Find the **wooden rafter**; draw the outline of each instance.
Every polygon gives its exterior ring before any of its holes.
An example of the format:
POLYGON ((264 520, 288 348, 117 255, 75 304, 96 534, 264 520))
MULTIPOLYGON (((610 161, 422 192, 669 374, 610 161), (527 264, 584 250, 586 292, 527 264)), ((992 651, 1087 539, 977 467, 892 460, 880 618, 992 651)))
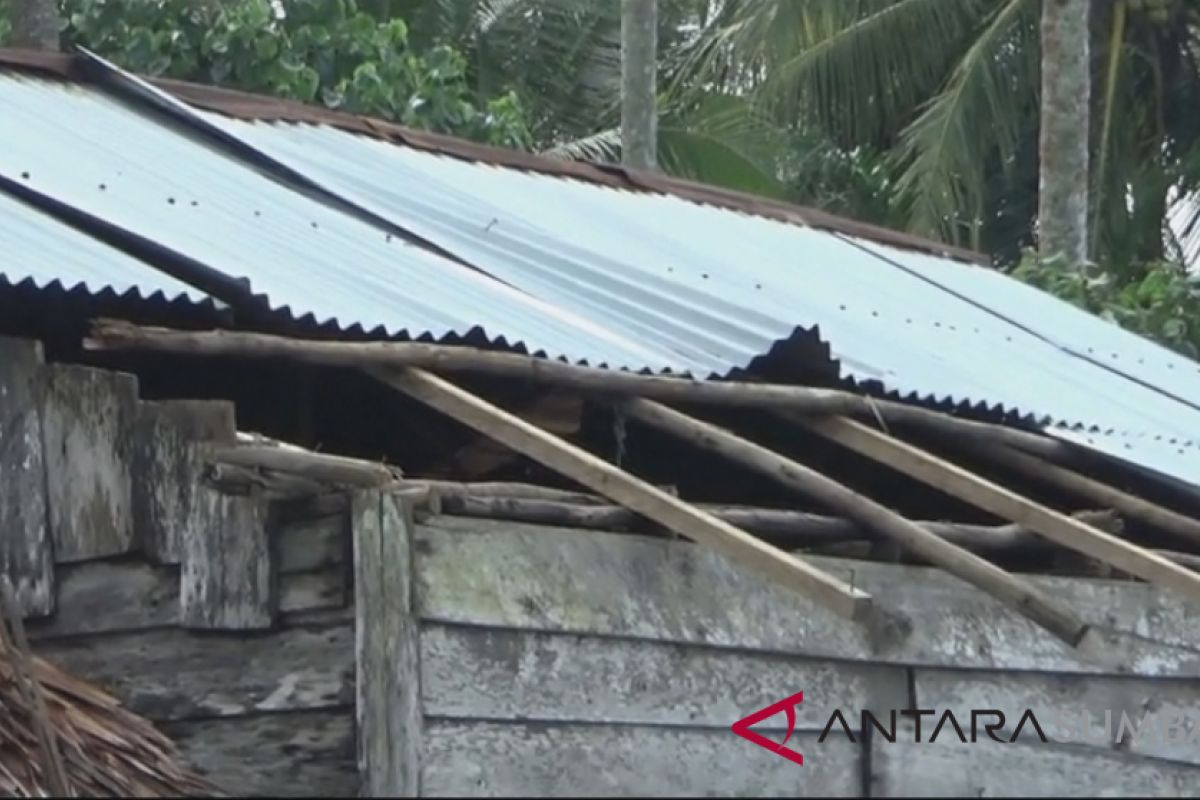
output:
POLYGON ((441 378, 414 367, 397 370, 376 369, 370 371, 376 378, 425 404, 675 532, 713 548, 803 594, 847 618, 854 620, 865 620, 871 608, 871 596, 793 556, 770 545, 574 445, 544 431, 441 378))
POLYGON ((1200 544, 1200 521, 1142 499, 1062 466, 1048 462, 1029 454, 1001 446, 997 447, 969 447, 972 451, 998 464, 1017 470, 1026 475, 1082 498, 1086 498, 1118 511, 1129 518, 1140 520, 1195 544, 1200 544))
POLYGON ((791 419, 811 431, 852 450, 996 515, 1027 527, 1059 545, 1079 552, 1157 585, 1174 589, 1193 598, 1200 598, 1200 576, 1158 555, 1047 507, 905 442, 852 420, 836 418, 813 419, 789 415, 791 419))
POLYGON ((400 476, 400 471, 380 463, 316 452, 272 440, 255 437, 243 438, 234 445, 209 444, 206 455, 212 461, 239 467, 264 469, 296 475, 313 480, 356 486, 375 487, 396 481, 400 476))
MULTIPOLYGON (((713 546, 799 588, 843 614, 858 618, 869 606, 869 597, 760 541, 704 509, 685 502, 427 372, 465 372, 563 387, 643 411, 655 410, 659 417, 702 424, 650 400, 769 410, 800 423, 870 457, 1034 531, 1046 539, 1137 576, 1193 594, 1200 592, 1200 578, 1158 555, 1040 505, 914 447, 845 417, 929 430, 1018 459, 1032 455, 1065 464, 1076 451, 1072 445, 1026 431, 958 419, 943 413, 834 390, 792 385, 696 380, 588 368, 515 354, 406 342, 354 343, 306 340, 252 333, 173 331, 100 321, 85 346, 96 350, 137 349, 189 355, 279 358, 301 363, 359 368, 419 400, 667 528, 713 546)), ((963 577, 1009 603, 1067 641, 1078 641, 1088 630, 1070 611, 1030 589, 1023 581, 877 504, 854 495, 858 507, 844 510, 845 515, 908 546, 921 557, 963 577)), ((1080 493, 1177 532, 1194 521, 1085 478, 1088 483, 1080 493)), ((710 426, 697 440, 709 446, 730 433, 710 426)), ((1059 466, 1055 481, 1075 474, 1059 466)), ((1033 464, 1056 466, 1033 458, 1033 464)), ((741 445, 758 446, 733 437, 741 445)))
POLYGON ((628 400, 622 407, 630 417, 741 464, 788 488, 813 498, 898 543, 920 557, 995 597, 1073 646, 1082 640, 1088 626, 1060 601, 1024 580, 921 527, 897 513, 803 465, 709 423, 694 418, 649 400, 628 400))

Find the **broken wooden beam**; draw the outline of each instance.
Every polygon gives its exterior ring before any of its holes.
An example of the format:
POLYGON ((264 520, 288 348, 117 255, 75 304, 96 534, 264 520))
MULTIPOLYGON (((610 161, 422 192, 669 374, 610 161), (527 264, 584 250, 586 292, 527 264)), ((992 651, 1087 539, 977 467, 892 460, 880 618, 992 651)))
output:
POLYGON ((637 399, 624 402, 622 407, 629 416, 709 452, 715 452, 763 475, 782 485, 812 498, 907 548, 911 552, 995 597, 1073 646, 1078 645, 1089 627, 1056 598, 974 554, 943 539, 878 503, 803 465, 709 423, 701 421, 648 400, 637 399))
POLYGON ((784 409, 802 413, 847 415, 923 427, 960 436, 1008 443, 1047 457, 1067 457, 1073 451, 1067 443, 1023 430, 960 419, 936 411, 833 389, 781 384, 703 380, 674 376, 654 376, 624 371, 594 368, 509 352, 488 351, 467 347, 411 342, 350 342, 309 340, 258 333, 217 330, 198 332, 139 326, 120 320, 95 319, 84 347, 91 350, 144 350, 194 356, 222 356, 276 358, 300 363, 369 369, 411 367, 443 372, 465 372, 559 386, 596 394, 645 397, 667 402, 681 402, 727 406, 784 409))
POLYGON ((771 546, 578 447, 553 436, 441 378, 418 369, 397 370, 372 369, 369 373, 413 398, 506 445, 540 463, 679 534, 708 546, 850 619, 865 620, 872 607, 869 595, 795 557, 771 546))
POLYGON ((1040 504, 912 445, 854 421, 842 418, 811 419, 789 414, 792 420, 809 430, 865 456, 998 516, 1029 528, 1055 543, 1111 565, 1125 572, 1162 587, 1171 588, 1191 597, 1200 598, 1200 576, 1158 555, 1040 504))

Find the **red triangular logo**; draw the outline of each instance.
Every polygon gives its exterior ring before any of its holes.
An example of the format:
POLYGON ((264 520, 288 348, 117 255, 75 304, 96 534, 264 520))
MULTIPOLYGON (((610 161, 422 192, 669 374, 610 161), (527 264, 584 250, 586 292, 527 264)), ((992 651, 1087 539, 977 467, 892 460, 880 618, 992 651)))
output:
POLYGON ((731 727, 733 733, 755 744, 779 755, 799 765, 803 765, 803 757, 801 753, 785 746, 787 741, 793 733, 796 721, 795 707, 803 701, 803 691, 765 707, 735 722, 731 727), (782 742, 777 743, 751 730, 752 726, 782 712, 786 713, 787 725, 787 733, 782 742))

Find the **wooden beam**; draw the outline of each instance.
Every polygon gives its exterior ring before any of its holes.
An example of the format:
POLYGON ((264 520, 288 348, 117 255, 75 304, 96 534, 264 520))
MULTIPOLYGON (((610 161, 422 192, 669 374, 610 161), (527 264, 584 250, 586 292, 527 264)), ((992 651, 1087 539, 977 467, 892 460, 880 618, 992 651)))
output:
POLYGON ((1173 589, 1195 598, 1200 598, 1200 577, 1163 557, 1037 503, 927 452, 852 420, 834 418, 814 420, 788 415, 795 421, 811 431, 962 500, 1033 530, 1061 546, 1072 549, 1157 585, 1173 589))
MULTIPOLYGON (((640 519, 639 515, 619 505, 602 505, 518 497, 478 496, 464 492, 441 497, 442 512, 455 515, 508 520, 561 527, 612 530, 628 529, 640 519)), ((752 534, 778 538, 791 547, 877 538, 878 534, 851 519, 793 510, 695 503, 697 507, 752 534)), ((952 543, 976 552, 994 553, 1041 552, 1056 548, 1051 542, 1016 524, 984 525, 939 521, 913 521, 919 526, 952 543)), ((1108 511, 1078 512, 1077 517, 1095 525, 1120 529, 1120 518, 1108 511)))
POLYGON ((709 423, 698 420, 648 400, 629 400, 622 406, 630 417, 669 433, 702 449, 720 454, 789 488, 813 498, 898 543, 920 557, 997 598, 1073 646, 1083 639, 1088 627, 1073 612, 1054 597, 972 553, 941 538, 895 512, 803 465, 709 423))
POLYGON ((850 619, 864 620, 870 610, 870 596, 789 554, 779 550, 575 446, 541 430, 445 380, 418 369, 370 370, 371 374, 417 400, 502 443, 548 467, 679 534, 713 548, 850 619))
MULTIPOLYGON (((429 474, 447 475, 466 480, 476 480, 489 474, 494 473, 520 459, 520 455, 486 436, 478 436, 429 468, 429 474)), ((584 399, 578 393, 542 390, 530 401, 522 403, 520 407, 512 409, 517 415, 540 428, 560 437, 571 437, 578 433, 581 425, 584 399)))
POLYGON ((298 447, 270 444, 240 443, 232 446, 212 445, 208 447, 207 454, 210 461, 248 468, 258 468, 301 476, 315 481, 364 487, 378 487, 399 481, 399 471, 377 462, 309 451, 298 447))
POLYGON ((1059 465, 1049 463, 1032 455, 1005 447, 972 447, 971 451, 996 463, 1019 471, 1023 474, 1078 496, 1111 508, 1130 518, 1142 521, 1194 544, 1200 544, 1200 521, 1145 500, 1059 465))
POLYGON ((362 797, 419 797, 422 724, 419 659, 418 624, 413 605, 412 520, 409 506, 400 495, 367 489, 353 495, 351 505, 355 596, 356 716, 358 759, 362 797))
POLYGON ((477 482, 462 482, 420 478, 405 478, 403 482, 404 487, 423 488, 444 498, 449 497, 466 496, 486 498, 511 498, 534 499, 585 505, 603 505, 606 501, 601 495, 558 489, 530 483, 491 481, 477 482))
POLYGON ((242 495, 258 492, 268 501, 291 500, 329 493, 330 487, 320 482, 291 474, 262 469, 250 468, 217 462, 208 464, 203 473, 202 485, 227 494, 242 495))
POLYGON ((306 340, 259 333, 220 331, 196 332, 137 326, 122 320, 95 320, 84 348, 92 350, 144 350, 194 356, 229 356, 245 358, 276 358, 302 363, 341 367, 378 368, 412 367, 442 372, 465 372, 566 387, 587 393, 645 397, 667 402, 683 402, 724 406, 784 409, 803 413, 859 416, 995 442, 1006 442, 1047 457, 1066 457, 1073 451, 1067 443, 1026 431, 960 419, 936 411, 832 389, 780 384, 718 381, 646 375, 625 371, 593 368, 508 352, 486 351, 473 348, 411 342, 351 342, 306 340))

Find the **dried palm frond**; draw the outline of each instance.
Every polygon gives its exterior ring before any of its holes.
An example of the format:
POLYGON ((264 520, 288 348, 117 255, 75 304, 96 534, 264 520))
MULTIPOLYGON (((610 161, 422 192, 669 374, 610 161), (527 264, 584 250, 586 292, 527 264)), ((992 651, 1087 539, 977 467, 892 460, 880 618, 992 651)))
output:
MULTIPOLYGON (((182 764, 174 745, 148 721, 122 708, 117 701, 96 687, 68 675, 46 661, 27 652, 23 635, 12 637, 0 630, 0 797, 60 797, 64 783, 67 796, 175 797, 182 796, 220 796, 221 792, 182 764)), ((19 633, 19 621, 14 624, 11 619, 6 623, 19 633)), ((6 624, 5 614, 0 613, 0 628, 6 624)))

